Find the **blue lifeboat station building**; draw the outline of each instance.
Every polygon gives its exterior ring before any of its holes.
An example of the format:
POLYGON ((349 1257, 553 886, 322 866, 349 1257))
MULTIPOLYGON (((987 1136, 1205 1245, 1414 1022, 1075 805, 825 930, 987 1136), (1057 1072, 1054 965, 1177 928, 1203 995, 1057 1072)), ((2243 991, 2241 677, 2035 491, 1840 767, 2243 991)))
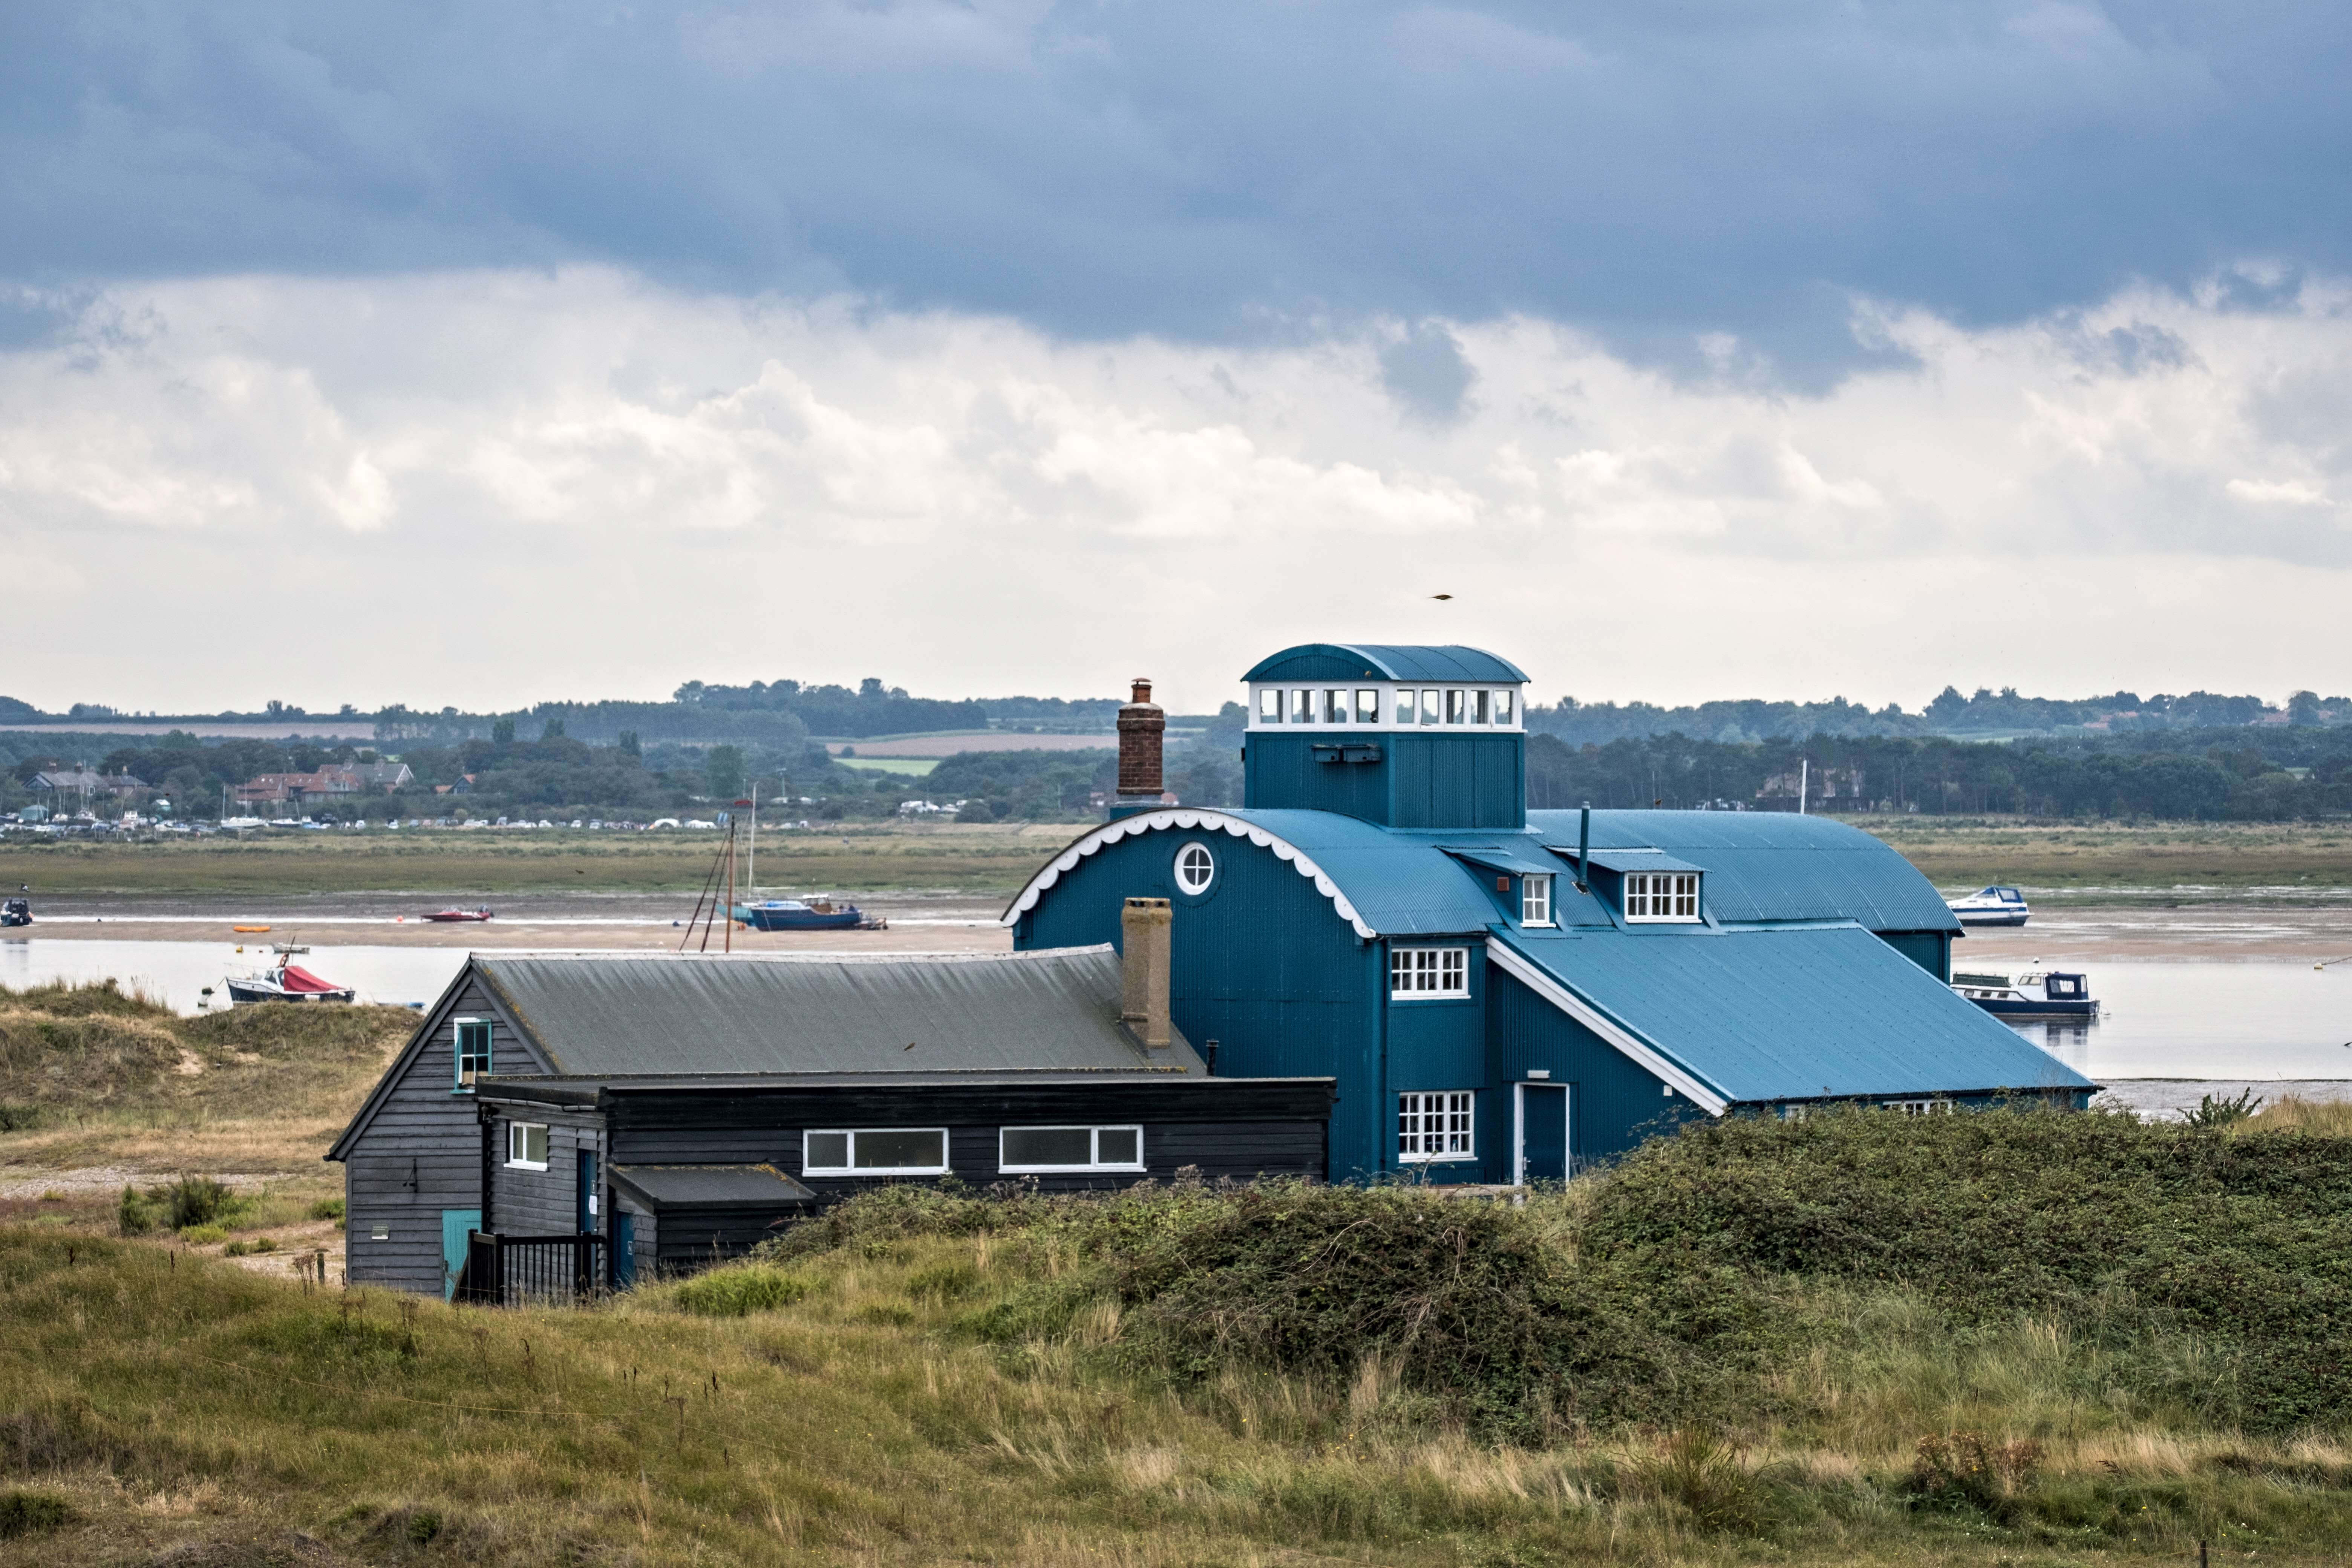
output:
POLYGON ((1821 817, 1775 813, 1527 810, 1523 671, 1475 647, 1310 645, 1284 649, 1250 669, 1243 808, 1165 807, 1159 791, 1160 710, 1139 700, 1121 711, 1121 799, 1109 821, 1076 840, 1034 876, 1003 914, 1021 951, 1119 942, 1131 900, 1170 921, 1169 993, 1173 1022, 1222 1077, 1336 1079, 1328 1173, 1335 1182, 1417 1173, 1445 1184, 1557 1180, 1688 1119, 1857 1103, 1930 1115, 2023 1096, 2081 1109, 2097 1087, 1949 989, 1957 921, 1931 884, 1893 849, 1857 829, 1821 817))

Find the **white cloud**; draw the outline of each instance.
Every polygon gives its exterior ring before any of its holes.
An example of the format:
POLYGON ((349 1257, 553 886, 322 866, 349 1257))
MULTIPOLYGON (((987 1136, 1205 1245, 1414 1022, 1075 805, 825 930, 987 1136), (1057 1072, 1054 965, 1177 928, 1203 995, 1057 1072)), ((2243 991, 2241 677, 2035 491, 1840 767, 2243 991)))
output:
POLYGON ((2266 313, 2146 289, 2057 319, 1975 331, 1920 312, 1873 308, 1859 325, 1896 359, 1814 398, 1729 379, 1739 345, 1715 343, 1716 379, 1686 384, 1626 363, 1559 324, 1525 318, 1444 323, 1477 392, 1443 421, 1398 406, 1382 358, 1394 331, 1276 349, 1061 341, 995 318, 878 312, 857 301, 683 295, 611 271, 441 273, 362 281, 253 278, 119 287, 83 304, 58 341, 0 353, 0 558, 18 564, 11 635, 74 658, 12 670, 0 689, 28 700, 211 708, 247 701, 477 703, 667 689, 681 679, 887 679, 921 691, 1105 691, 1147 669, 1184 706, 1223 701, 1237 671, 1273 646, 1317 637, 1482 642, 1529 667, 1541 692, 1679 700, 1753 693, 1916 702, 1950 679, 2048 689, 2326 684, 2352 545, 2335 502, 2352 386, 2352 316, 2344 289, 2314 284, 2266 313), (262 617, 299 628, 299 660, 254 669, 241 628, 262 617), (2259 622, 2263 639, 2198 633, 2259 622))

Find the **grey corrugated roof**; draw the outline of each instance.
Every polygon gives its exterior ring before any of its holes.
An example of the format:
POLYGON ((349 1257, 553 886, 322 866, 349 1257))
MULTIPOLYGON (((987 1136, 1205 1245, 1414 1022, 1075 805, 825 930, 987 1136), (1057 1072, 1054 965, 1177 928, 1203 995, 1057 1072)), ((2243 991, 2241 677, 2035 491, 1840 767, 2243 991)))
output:
POLYGON ((816 1194, 797 1180, 768 1164, 730 1165, 614 1165, 611 1172, 616 1180, 653 1205, 699 1207, 792 1205, 814 1202, 816 1194))
POLYGON ((475 953, 472 964, 562 1075, 591 1076, 1031 1069, 1080 1071, 1173 1063, 1201 1073, 1202 1064, 1180 1035, 1171 1052, 1152 1062, 1119 1026, 1119 960, 1107 946, 1003 955, 761 956, 475 953))

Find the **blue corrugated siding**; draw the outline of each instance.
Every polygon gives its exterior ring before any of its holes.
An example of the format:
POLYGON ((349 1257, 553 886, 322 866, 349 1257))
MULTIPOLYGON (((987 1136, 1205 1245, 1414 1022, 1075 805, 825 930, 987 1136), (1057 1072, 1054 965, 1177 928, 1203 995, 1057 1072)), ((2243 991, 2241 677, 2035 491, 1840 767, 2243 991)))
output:
POLYGON ((1517 829, 1523 826, 1524 737, 1517 733, 1482 734, 1389 731, 1347 736, 1337 731, 1302 731, 1295 734, 1253 731, 1244 752, 1244 797, 1248 809, 1328 811, 1401 829, 1517 829), (1311 747, 1345 739, 1373 740, 1383 748, 1380 763, 1317 763, 1311 747))
POLYGON ((1309 880, 1268 850, 1225 833, 1154 832, 1106 846, 1064 875, 1015 929, 1015 946, 1027 949, 1120 942, 1119 911, 1125 897, 1170 898, 1173 910, 1171 992, 1173 1021, 1198 1050, 1216 1039, 1220 1077, 1332 1076, 1339 1082, 1330 1123, 1330 1176, 1337 1181, 1381 1168, 1388 1129, 1378 1083, 1378 1011, 1386 960, 1380 945, 1363 943, 1309 880), (1218 869, 1209 892, 1196 899, 1176 889, 1171 868, 1178 849, 1196 840, 1210 847, 1218 869))
MULTIPOLYGON (((1665 1097, 1664 1083, 1502 971, 1490 969, 1485 1012, 1488 1079, 1499 1086, 1523 1080, 1530 1068, 1549 1068, 1551 1081, 1570 1086, 1571 1154, 1579 1163, 1622 1155, 1646 1138, 1706 1114, 1687 1100, 1665 1097)), ((1488 1180, 1507 1181, 1510 1172, 1511 1106, 1507 1088, 1484 1098, 1494 1101, 1493 1137, 1480 1131, 1488 1180)))

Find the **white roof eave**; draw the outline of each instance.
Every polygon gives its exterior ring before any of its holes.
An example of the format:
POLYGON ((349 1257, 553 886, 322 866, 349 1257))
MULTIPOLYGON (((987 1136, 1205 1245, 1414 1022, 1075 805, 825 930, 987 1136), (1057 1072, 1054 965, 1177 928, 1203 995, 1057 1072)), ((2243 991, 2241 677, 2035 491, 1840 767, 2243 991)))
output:
POLYGON ((1362 919, 1331 877, 1305 852, 1264 827, 1223 812, 1209 809, 1170 808, 1138 814, 1104 824, 1073 843, 1033 877, 1000 918, 1000 923, 1010 927, 1037 904, 1041 896, 1084 859, 1109 845, 1141 834, 1171 830, 1223 832, 1270 850, 1308 880, 1363 940, 1375 940, 1380 934, 1362 919))

